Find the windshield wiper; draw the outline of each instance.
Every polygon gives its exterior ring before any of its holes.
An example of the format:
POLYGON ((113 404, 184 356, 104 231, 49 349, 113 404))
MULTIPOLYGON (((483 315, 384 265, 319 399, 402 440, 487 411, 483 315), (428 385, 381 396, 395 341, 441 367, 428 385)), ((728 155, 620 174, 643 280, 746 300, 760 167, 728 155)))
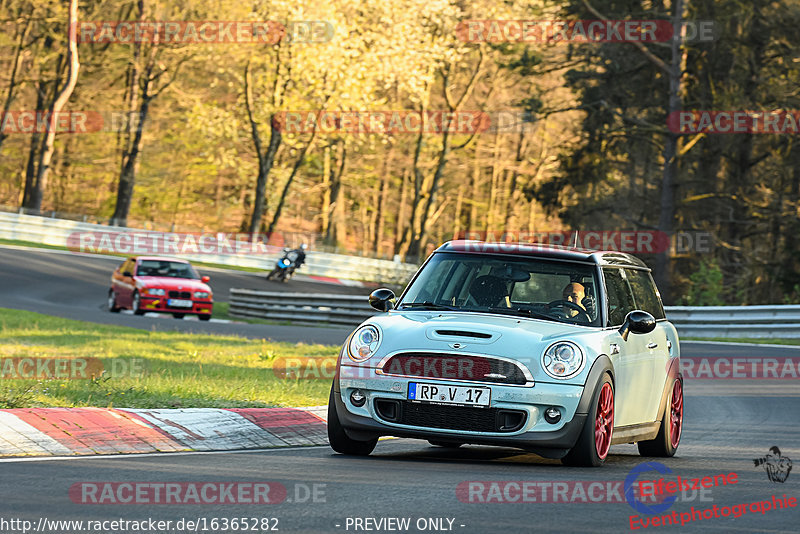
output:
POLYGON ((556 319, 552 317, 525 309, 516 308, 496 307, 489 307, 490 311, 507 313, 521 316, 555 321, 556 319))
POLYGON ((419 302, 405 303, 401 304, 400 308, 425 308, 429 309, 438 310, 459 311, 457 310, 459 309, 448 306, 442 305, 427 301, 423 302, 419 302))

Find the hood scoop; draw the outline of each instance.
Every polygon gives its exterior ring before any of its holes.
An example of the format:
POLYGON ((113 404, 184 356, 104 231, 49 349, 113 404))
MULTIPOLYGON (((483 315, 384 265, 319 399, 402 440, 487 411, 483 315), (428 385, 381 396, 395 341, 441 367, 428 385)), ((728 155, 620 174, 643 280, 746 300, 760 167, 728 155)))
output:
POLYGON ((426 337, 431 340, 449 343, 457 342, 466 346, 477 344, 491 344, 498 340, 502 335, 497 332, 475 330, 467 326, 459 328, 454 325, 447 328, 438 327, 428 328, 426 331, 426 337))
POLYGON ((492 334, 471 331, 461 330, 450 330, 438 329, 434 331, 438 336, 455 337, 467 338, 476 339, 490 339, 493 337, 492 334))

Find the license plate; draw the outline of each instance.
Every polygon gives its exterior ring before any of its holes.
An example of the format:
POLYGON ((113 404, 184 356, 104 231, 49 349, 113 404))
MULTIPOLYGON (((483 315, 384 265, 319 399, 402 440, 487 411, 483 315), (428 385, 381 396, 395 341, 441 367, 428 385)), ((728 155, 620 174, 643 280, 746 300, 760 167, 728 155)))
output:
POLYGON ((478 387, 450 386, 440 384, 420 383, 415 383, 411 382, 408 387, 408 400, 412 401, 453 405, 483 407, 488 407, 490 403, 491 388, 478 387))
POLYGON ((191 300, 173 299, 168 299, 168 303, 167 301, 168 306, 173 307, 192 307, 193 304, 191 300))

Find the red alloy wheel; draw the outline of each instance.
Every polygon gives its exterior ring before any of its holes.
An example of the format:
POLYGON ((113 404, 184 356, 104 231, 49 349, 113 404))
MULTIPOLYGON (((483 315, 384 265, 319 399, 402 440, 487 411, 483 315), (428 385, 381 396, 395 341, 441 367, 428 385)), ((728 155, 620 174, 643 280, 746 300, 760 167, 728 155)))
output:
POLYGON ((683 401, 682 380, 676 380, 673 387, 671 403, 670 420, 670 438, 672 449, 676 449, 680 441, 682 428, 683 406, 683 401))
POLYGON ((595 444, 598 457, 602 460, 607 456, 610 446, 613 427, 614 411, 614 406, 613 391, 609 383, 604 383, 599 396, 596 415, 595 428, 595 444))

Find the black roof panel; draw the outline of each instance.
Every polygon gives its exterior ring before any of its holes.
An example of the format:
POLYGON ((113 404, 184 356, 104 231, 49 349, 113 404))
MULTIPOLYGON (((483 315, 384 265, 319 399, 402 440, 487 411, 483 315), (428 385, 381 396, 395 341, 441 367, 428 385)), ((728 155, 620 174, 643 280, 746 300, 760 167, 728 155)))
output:
POLYGON ((606 265, 625 266, 648 269, 644 262, 631 254, 615 251, 600 251, 552 245, 544 245, 536 243, 516 243, 488 242, 469 240, 457 240, 447 242, 439 247, 435 252, 451 252, 485 254, 521 255, 531 257, 568 260, 600 265, 606 265))

